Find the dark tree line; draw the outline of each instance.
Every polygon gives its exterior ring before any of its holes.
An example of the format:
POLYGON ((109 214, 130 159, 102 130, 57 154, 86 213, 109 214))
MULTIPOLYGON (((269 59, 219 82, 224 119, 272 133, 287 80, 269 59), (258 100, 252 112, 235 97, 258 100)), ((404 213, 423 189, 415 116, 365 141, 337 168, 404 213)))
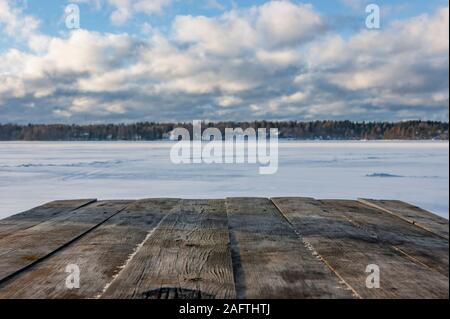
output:
MULTIPOLYGON (((449 140, 449 124, 443 122, 421 121, 413 121, 393 123, 383 122, 321 121, 310 122, 288 121, 276 122, 268 121, 240 122, 203 123, 203 128, 216 127, 224 134, 226 128, 279 128, 280 138, 286 138, 310 140, 316 139, 329 140, 356 140, 365 139, 369 140, 388 139, 417 140, 422 139, 432 139, 449 140)), ((136 141, 142 140, 146 141, 167 139, 174 128, 183 127, 192 132, 192 123, 186 123, 158 123, 142 122, 144 123, 124 124, 67 125, 54 124, 50 125, 32 125, 0 124, 0 141, 86 141, 113 140, 136 141)))

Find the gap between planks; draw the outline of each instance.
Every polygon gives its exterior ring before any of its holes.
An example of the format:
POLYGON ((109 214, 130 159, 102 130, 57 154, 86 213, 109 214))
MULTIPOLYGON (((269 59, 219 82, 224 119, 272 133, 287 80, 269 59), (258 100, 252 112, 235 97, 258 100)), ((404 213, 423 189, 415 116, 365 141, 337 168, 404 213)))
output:
POLYGON ((149 299, 186 297, 207 298, 234 299, 234 283, 228 239, 227 223, 224 200, 180 200, 179 204, 174 207, 147 236, 119 273, 107 287, 100 297, 104 299, 121 298, 145 298, 149 299))
POLYGON ((240 263, 234 267, 235 271, 236 292, 238 299, 272 298, 285 299, 322 298, 352 298, 352 294, 349 289, 342 284, 337 276, 305 246, 301 239, 279 211, 268 198, 228 198, 227 203, 227 211, 230 235, 232 239, 232 249, 233 263, 240 263))
MULTIPOLYGON (((427 266, 411 259, 411 255, 406 256, 404 251, 400 251, 390 243, 398 236, 389 231, 404 230, 402 234, 407 236, 398 243, 405 242, 405 248, 428 263, 433 262, 425 255, 421 255, 424 251, 422 245, 436 245, 436 241, 442 242, 435 247, 448 245, 425 232, 419 230, 401 220, 391 220, 395 225, 387 225, 382 217, 383 213, 367 209, 367 212, 354 210, 350 205, 357 205, 355 201, 321 201, 305 198, 276 198, 271 200, 276 202, 279 209, 297 228, 306 233, 305 237, 312 240, 315 248, 339 275, 344 278, 364 298, 448 298, 448 277, 436 270, 448 267, 448 247, 445 260, 439 261, 438 268, 432 270, 427 266), (383 270, 385 280, 381 290, 369 290, 364 285, 367 274, 364 274, 365 267, 375 261, 383 270), (416 246, 410 245, 415 238, 423 238, 423 242, 416 242, 416 246), (398 271, 409 273, 406 277, 398 271), (423 237, 414 237, 419 234, 423 237), (422 292, 418 287, 424 288, 422 292), (337 202, 337 206, 332 205, 337 202)), ((360 204, 359 209, 366 207, 360 204)))
POLYGON ((316 257, 325 264, 336 277, 339 278, 340 282, 344 285, 347 290, 351 291, 354 297, 358 299, 363 299, 359 293, 345 280, 345 278, 340 275, 336 270, 314 247, 309 241, 307 241, 291 221, 286 217, 281 208, 276 203, 271 197, 270 199, 271 203, 272 203, 281 215, 291 227, 305 245, 312 253, 316 257))
POLYGON ((45 260, 0 289, 0 298, 54 298, 59 299, 63 298, 90 299, 95 298, 111 280, 133 251, 145 237, 150 230, 179 200, 157 199, 151 200, 141 200, 130 202, 123 210, 101 225, 65 249, 59 251, 50 258, 45 260), (79 289, 68 290, 64 285, 67 275, 64 270, 68 264, 77 264, 82 274, 82 283, 79 289))
POLYGON ((448 222, 443 218, 422 209, 400 201, 389 201, 375 200, 359 198, 358 201, 365 205, 379 210, 396 217, 413 225, 444 239, 448 241, 449 237, 448 222), (389 208, 389 204, 398 206, 397 209, 400 209, 400 212, 394 210, 396 209, 389 208))
MULTIPOLYGON (((269 201, 280 215, 280 216, 289 226, 298 238, 298 243, 302 246, 302 242, 308 249, 309 253, 318 258, 324 265, 327 269, 329 269, 336 278, 341 280, 341 284, 343 284, 351 291, 355 297, 362 298, 357 292, 333 267, 330 262, 320 255, 311 243, 309 243, 284 214, 282 209, 275 203, 273 199, 269 201)), ((167 223, 166 219, 170 214, 166 214, 155 227, 146 233, 146 235, 142 241, 138 242, 135 248, 124 262, 119 273, 108 282, 104 288, 103 292, 95 297, 102 297, 104 292, 108 290, 112 284, 116 281, 117 277, 123 276, 123 270, 129 266, 129 265, 138 254, 142 253, 142 249, 146 243, 153 237, 156 229, 161 227, 162 224, 167 223)), ((56 254, 64 250, 81 239, 85 238, 91 233, 105 224, 111 219, 126 209, 126 205, 122 210, 117 212, 112 216, 88 230, 71 241, 54 250, 31 265, 29 265, 20 272, 24 272, 34 266, 49 259, 56 254)), ((235 266, 240 264, 242 268, 242 260, 237 259, 241 255, 231 254, 230 259, 232 263, 232 279, 237 294, 238 291, 237 286, 242 284, 241 280, 238 275, 239 270, 235 266)), ((225 209, 227 231, 228 233, 228 243, 235 246, 239 246, 239 243, 237 239, 233 237, 230 225, 229 213, 227 207, 225 209)), ((177 220, 171 220, 170 223, 173 224, 177 220)), ((176 214, 176 212, 172 212, 171 214, 176 214)), ((403 251, 398 251, 405 254, 403 251)), ((240 249, 243 247, 237 247, 240 249)))
MULTIPOLYGON (((35 266, 46 260, 52 256, 68 247, 105 223, 116 215, 123 211, 126 207, 125 203, 122 208, 116 209, 110 213, 108 217, 102 219, 97 222, 92 224, 92 226, 86 229, 82 229, 77 234, 75 230, 73 237, 67 239, 67 241, 62 242, 53 248, 43 252, 40 256, 25 259, 20 250, 9 250, 0 255, 3 260, 9 257, 13 261, 17 263, 19 257, 22 264, 15 265, 16 269, 1 274, 0 281, 0 287, 11 280, 35 266)), ((14 243, 20 243, 21 239, 27 240, 27 233, 32 233, 34 227, 44 227, 46 222, 51 227, 51 222, 63 217, 64 217, 64 214, 76 214, 80 209, 89 209, 89 205, 93 203, 98 204, 103 203, 95 201, 83 205, 76 209, 67 211, 58 215, 55 219, 48 220, 31 227, 21 230, 22 231, 3 238, 0 241, 9 241, 13 240, 14 243), (14 239, 13 236, 20 233, 23 232, 25 236, 14 239)), ((62 221, 70 221, 70 215, 64 220, 62 221)), ((52 228, 47 230, 52 231, 52 228)))
POLYGON ((26 230, 54 218, 62 214, 72 212, 85 207, 98 201, 95 199, 82 199, 80 200, 75 200, 53 201, 12 216, 11 216, 0 221, 0 239, 12 235, 16 232, 26 230))

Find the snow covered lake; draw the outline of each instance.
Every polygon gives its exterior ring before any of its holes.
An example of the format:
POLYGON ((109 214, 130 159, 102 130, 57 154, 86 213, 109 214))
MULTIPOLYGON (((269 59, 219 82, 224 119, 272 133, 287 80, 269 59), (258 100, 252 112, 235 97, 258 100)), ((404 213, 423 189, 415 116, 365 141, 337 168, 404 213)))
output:
POLYGON ((449 142, 312 142, 280 141, 278 174, 272 175, 258 175, 258 165, 201 164, 183 165, 172 164, 169 157, 172 142, 0 142, 0 219, 53 200, 84 198, 113 199, 134 199, 154 197, 208 198, 221 198, 229 196, 257 196, 263 197, 286 196, 301 196, 321 198, 355 199, 359 197, 382 199, 397 199, 412 203, 448 218, 449 214, 449 142))

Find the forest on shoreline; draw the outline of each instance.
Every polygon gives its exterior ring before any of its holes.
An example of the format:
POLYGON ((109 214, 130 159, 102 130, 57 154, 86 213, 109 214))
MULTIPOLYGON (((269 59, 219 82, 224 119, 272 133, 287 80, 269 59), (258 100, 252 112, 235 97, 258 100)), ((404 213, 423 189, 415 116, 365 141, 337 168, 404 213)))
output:
MULTIPOLYGON (((428 121, 381 122, 324 121, 305 122, 299 121, 254 121, 252 122, 228 122, 202 123, 202 129, 213 127, 218 128, 223 134, 226 128, 252 128, 256 130, 260 128, 278 128, 280 138, 304 140, 442 140, 449 140, 449 123, 444 122, 428 121)), ((89 125, 45 124, 31 124, 27 125, 7 124, 0 124, 0 141, 152 141, 170 139, 171 133, 175 128, 182 127, 187 129, 192 133, 193 123, 161 123, 143 122, 130 124, 93 124, 89 125)))

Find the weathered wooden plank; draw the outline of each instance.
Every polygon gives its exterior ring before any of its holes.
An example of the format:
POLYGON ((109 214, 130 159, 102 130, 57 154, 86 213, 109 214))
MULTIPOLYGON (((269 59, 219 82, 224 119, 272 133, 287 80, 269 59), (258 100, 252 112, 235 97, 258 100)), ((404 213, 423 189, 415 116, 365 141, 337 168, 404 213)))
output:
POLYGON ((230 250, 228 236, 227 218, 223 200, 182 200, 173 210, 171 214, 167 215, 147 238, 140 248, 101 297, 104 298, 146 298, 150 299, 167 298, 234 298, 235 294, 230 250))
POLYGON ((0 220, 0 239, 22 230, 32 227, 42 222, 44 222, 62 213, 72 211, 92 203, 96 201, 96 199, 85 199, 83 200, 77 200, 55 201, 47 203, 43 205, 21 213, 12 216, 2 220, 0 220))
POLYGON ((421 263, 429 268, 439 272, 448 278, 449 270, 449 245, 448 240, 422 229, 392 215, 355 201, 345 200, 327 200, 321 201, 326 207, 336 213, 341 214, 363 229, 377 237, 379 241, 390 245, 416 262, 421 263))
POLYGON ((11 298, 45 298, 60 299, 75 298, 90 299, 98 297, 119 272, 126 263, 128 259, 145 239, 148 233, 152 231, 179 201, 175 199, 151 199, 137 201, 129 205, 126 209, 114 216, 103 224, 71 245, 53 255, 0 287, 0 299, 11 298), (65 282, 68 275, 65 268, 69 265, 77 265, 80 270, 80 288, 71 290, 67 288, 65 282))
POLYGON ((250 298, 286 299, 295 298, 352 298, 352 293, 339 283, 339 280, 322 261, 318 260, 302 241, 299 236, 284 218, 269 199, 257 198, 233 198, 226 201, 228 214, 235 276, 237 297, 241 299, 250 298))
POLYGON ((448 240, 449 238, 449 221, 446 219, 420 208, 404 202, 395 200, 383 200, 363 199, 359 199, 360 202, 369 206, 374 207, 403 219, 413 224, 448 240))
POLYGON ((79 238, 119 212, 124 209, 130 202, 122 201, 116 201, 112 202, 98 202, 77 210, 60 214, 53 218, 47 221, 30 228, 17 232, 0 240, 0 284, 34 264, 42 260, 61 248, 79 238))
MULTIPOLYGON (((365 214, 364 209, 348 206, 355 203, 328 201, 319 201, 307 198, 274 198, 272 200, 315 252, 362 298, 448 298, 448 278, 436 271, 412 259, 399 251, 385 239, 389 233, 400 231, 399 237, 406 233, 402 227, 397 225, 401 220, 387 221, 394 224, 391 228, 387 229, 364 226, 360 222, 365 214), (377 265, 380 269, 381 288, 377 289, 369 289, 366 285, 367 276, 366 269, 370 265, 377 265)), ((368 212, 373 215, 373 222, 380 223, 385 216, 376 212, 368 212)))

